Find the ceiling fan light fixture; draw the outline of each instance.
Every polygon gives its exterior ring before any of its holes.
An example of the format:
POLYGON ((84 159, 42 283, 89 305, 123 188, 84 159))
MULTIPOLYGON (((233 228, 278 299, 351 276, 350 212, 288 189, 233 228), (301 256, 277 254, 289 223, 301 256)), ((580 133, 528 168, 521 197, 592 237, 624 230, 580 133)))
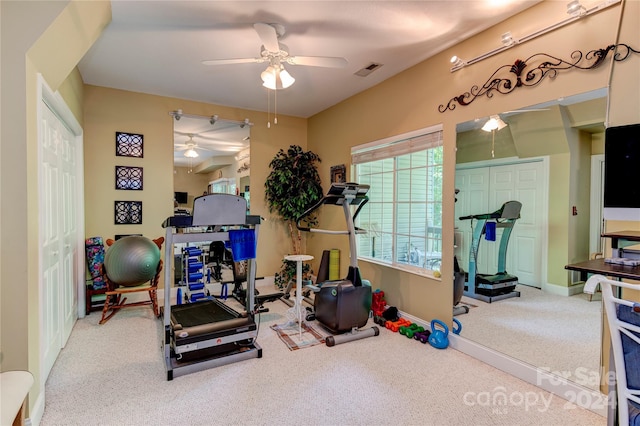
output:
POLYGON ((267 88, 272 90, 285 89, 291 86, 295 81, 295 80, 286 70, 282 64, 278 66, 269 65, 261 74, 261 77, 263 81, 263 86, 267 88))
POLYGON ((494 130, 500 130, 506 127, 508 125, 497 115, 492 115, 487 122, 483 125, 482 129, 483 131, 490 132, 494 130))
POLYGON ((184 152, 184 156, 188 158, 195 158, 199 156, 199 155, 193 148, 189 148, 188 150, 184 152))
POLYGON ((282 82, 282 88, 287 88, 291 86, 295 81, 295 77, 294 79, 286 70, 282 65, 282 68, 279 74, 281 82, 282 82))

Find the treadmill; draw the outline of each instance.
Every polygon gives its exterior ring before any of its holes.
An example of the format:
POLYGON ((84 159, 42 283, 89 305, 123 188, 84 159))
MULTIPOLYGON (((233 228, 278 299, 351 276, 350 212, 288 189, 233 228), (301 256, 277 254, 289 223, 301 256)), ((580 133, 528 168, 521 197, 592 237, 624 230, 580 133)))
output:
POLYGON ((506 268, 506 256, 509 239, 515 222, 519 219, 522 205, 519 201, 507 201, 495 212, 460 217, 459 220, 466 220, 477 221, 472 227, 473 233, 469 255, 469 261, 467 278, 463 295, 490 303, 508 298, 520 296, 520 292, 515 290, 518 280, 517 276, 507 273, 506 268), (477 258, 482 235, 486 233, 486 227, 488 222, 494 222, 496 228, 502 228, 503 230, 500 240, 498 259, 498 271, 494 274, 481 274, 477 272, 477 258))
MULTIPOLYGON (((253 358, 262 358, 262 350, 256 342, 258 330, 254 317, 255 299, 254 295, 256 270, 255 258, 249 258, 247 264, 247 294, 244 310, 237 311, 218 299, 211 297, 199 300, 193 303, 171 305, 171 268, 165 268, 165 283, 163 319, 164 323, 164 350, 167 380, 171 380, 177 376, 253 358)), ((173 216, 164 221, 163 226, 166 230, 165 265, 170 265, 173 258, 174 244, 185 243, 197 243, 230 240, 230 234, 243 230, 252 230, 256 246, 261 217, 247 215, 247 204, 244 198, 229 194, 207 194, 194 199, 193 216, 173 216)))

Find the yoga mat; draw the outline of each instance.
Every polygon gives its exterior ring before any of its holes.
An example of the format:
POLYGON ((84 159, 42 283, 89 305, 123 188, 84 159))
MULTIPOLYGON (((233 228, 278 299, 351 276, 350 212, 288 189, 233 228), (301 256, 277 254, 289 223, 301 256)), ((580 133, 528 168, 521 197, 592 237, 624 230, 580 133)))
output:
POLYGON ((340 253, 339 249, 333 249, 330 251, 329 270, 329 280, 338 280, 340 275, 340 253))

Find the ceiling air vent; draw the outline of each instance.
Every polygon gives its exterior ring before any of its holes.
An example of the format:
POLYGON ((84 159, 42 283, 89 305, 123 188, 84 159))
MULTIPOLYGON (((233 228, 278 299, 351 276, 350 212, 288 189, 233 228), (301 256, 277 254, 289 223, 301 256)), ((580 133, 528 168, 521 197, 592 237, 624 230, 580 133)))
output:
POLYGON ((370 74, 374 71, 378 69, 382 66, 382 64, 376 63, 371 63, 371 64, 361 69, 355 73, 354 74, 358 76, 364 77, 369 75, 370 74))

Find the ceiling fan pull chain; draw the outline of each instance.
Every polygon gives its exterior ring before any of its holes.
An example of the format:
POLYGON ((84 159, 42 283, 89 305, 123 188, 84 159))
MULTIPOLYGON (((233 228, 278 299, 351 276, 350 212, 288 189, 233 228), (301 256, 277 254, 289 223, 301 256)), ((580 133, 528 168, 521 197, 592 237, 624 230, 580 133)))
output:
POLYGON ((268 88, 266 89, 267 93, 268 106, 267 111, 267 128, 269 128, 271 127, 270 118, 270 92, 268 88))
POLYGON ((277 125, 277 90, 274 90, 274 124, 277 125))
POLYGON ((493 129, 492 132, 492 143, 491 154, 492 158, 495 158, 495 129, 493 129))

